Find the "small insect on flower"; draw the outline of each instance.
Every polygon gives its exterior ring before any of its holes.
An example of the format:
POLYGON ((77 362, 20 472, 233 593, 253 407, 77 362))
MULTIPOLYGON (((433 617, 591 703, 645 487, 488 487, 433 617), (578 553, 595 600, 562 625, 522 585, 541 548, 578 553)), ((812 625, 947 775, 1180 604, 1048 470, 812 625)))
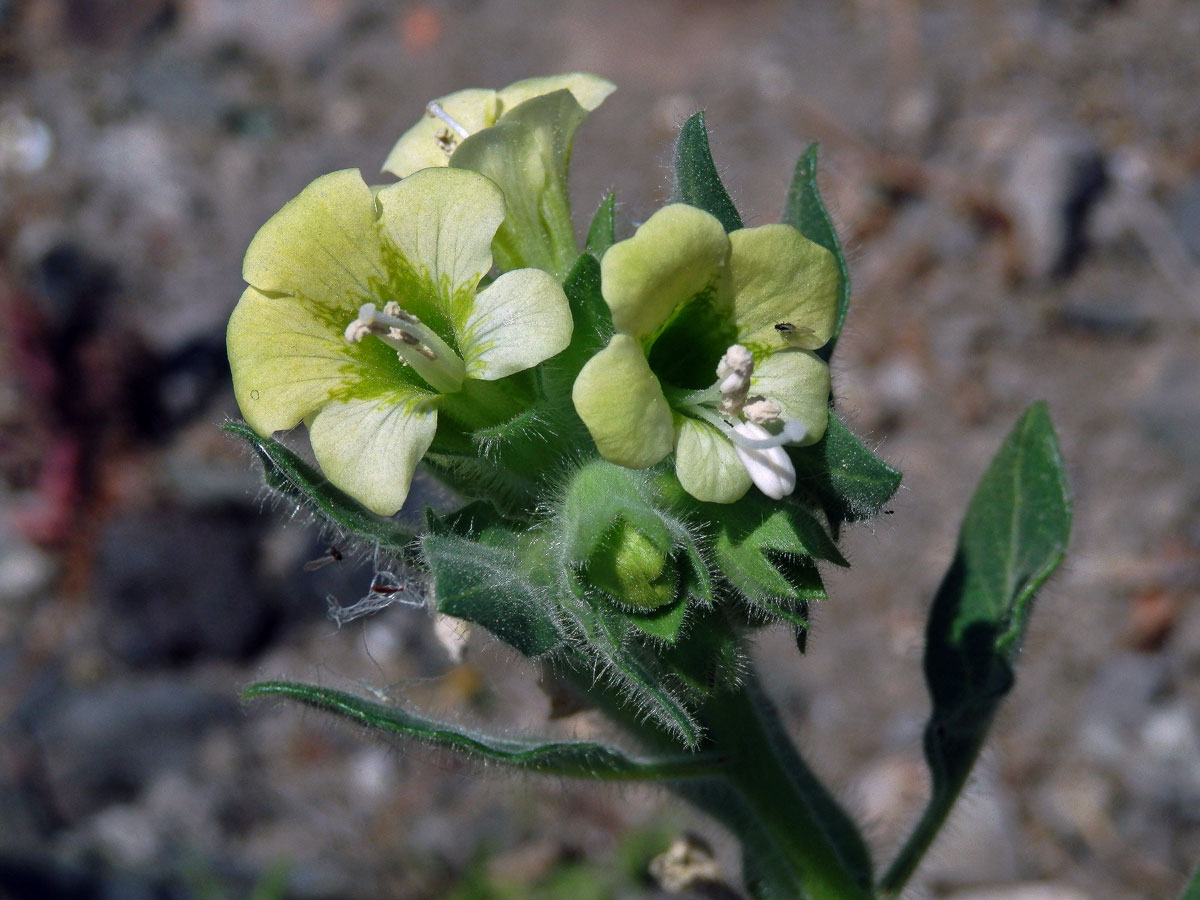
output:
POLYGON ((305 572, 314 572, 324 568, 330 564, 341 562, 344 557, 342 551, 337 547, 331 545, 327 550, 325 555, 307 562, 303 565, 302 570, 305 572))
POLYGON ((789 343, 793 343, 814 334, 813 329, 796 325, 790 322, 779 322, 774 324, 774 329, 789 343))

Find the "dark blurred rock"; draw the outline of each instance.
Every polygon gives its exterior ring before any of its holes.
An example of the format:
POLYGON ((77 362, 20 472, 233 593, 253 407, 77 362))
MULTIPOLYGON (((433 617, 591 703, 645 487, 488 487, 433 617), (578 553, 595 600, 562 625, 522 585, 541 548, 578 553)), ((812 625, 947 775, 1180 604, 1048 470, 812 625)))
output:
POLYGON ((128 402, 134 427, 139 435, 148 438, 159 438, 172 433, 206 409, 214 397, 231 382, 223 337, 203 336, 188 340, 161 356, 148 354, 142 359, 140 367, 128 380, 128 402))
POLYGON ((179 10, 177 0, 66 0, 66 27, 70 36, 81 43, 106 48, 140 41, 171 29, 177 21, 179 10))
POLYGON ((1181 239, 1185 245, 1196 258, 1200 259, 1200 178, 1189 183, 1180 193, 1171 206, 1171 217, 1181 239))
POLYGON ((236 720, 238 709, 234 692, 228 685, 211 689, 186 676, 135 679, 113 683, 93 691, 59 694, 25 713, 34 736, 42 750, 46 787, 51 801, 65 823, 72 823, 109 805, 127 801, 138 795, 155 776, 170 769, 185 769, 200 747, 203 735, 209 728, 236 720))
POLYGON ((1181 355, 1165 365, 1154 389, 1141 399, 1138 420, 1146 436, 1151 442, 1168 450, 1183 465, 1177 475, 1184 486, 1195 487, 1200 478, 1200 373, 1191 357, 1181 355))
POLYGON ((106 875, 64 866, 48 859, 18 858, 7 858, 0 856, 0 895, 9 900, 187 900, 190 894, 182 889, 140 880, 130 876, 114 873, 106 875))
POLYGON ((49 329, 58 334, 66 346, 55 345, 54 350, 64 353, 92 334, 101 323, 102 316, 118 287, 116 271, 112 264, 94 255, 86 248, 69 240, 52 245, 37 261, 33 273, 34 296, 49 329))
POLYGON ((1084 238, 1087 215, 1107 183, 1105 160, 1100 149, 1091 136, 1079 130, 1064 128, 1031 135, 1014 145, 1014 155, 1003 189, 1003 199, 1012 218, 1021 255, 1021 267, 1026 276, 1037 280, 1070 275, 1085 250, 1084 238))
POLYGON ((1150 316, 1124 298, 1089 297, 1063 304, 1051 314, 1049 324, 1055 331, 1084 338, 1108 340, 1142 340, 1152 336, 1153 324, 1150 316))
POLYGON ((234 513, 170 511, 126 515, 107 523, 100 538, 95 570, 94 593, 101 613, 100 634, 105 646, 122 661, 139 668, 169 665, 204 657, 244 658, 262 647, 275 622, 275 607, 263 597, 255 578, 257 520, 234 513))

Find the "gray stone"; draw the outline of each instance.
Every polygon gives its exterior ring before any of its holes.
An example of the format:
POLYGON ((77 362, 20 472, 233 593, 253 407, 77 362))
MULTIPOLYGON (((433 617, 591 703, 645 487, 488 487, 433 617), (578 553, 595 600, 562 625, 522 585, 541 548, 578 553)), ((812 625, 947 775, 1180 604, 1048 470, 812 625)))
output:
POLYGON ((1032 135, 1013 146, 1014 155, 1001 193, 1014 223, 1024 275, 1039 280, 1070 274, 1082 254, 1087 214, 1107 181, 1104 158, 1094 140, 1084 132, 1066 128, 1032 135))
POLYGON ((1196 258, 1200 260, 1200 178, 1186 185, 1176 198, 1170 209, 1171 218, 1179 236, 1184 244, 1196 258))
POLYGON ((191 513, 182 509, 124 515, 106 524, 99 543, 94 584, 95 595, 101 612, 100 635, 109 650, 129 665, 148 667, 176 664, 200 657, 242 658, 261 647, 272 626, 273 606, 263 597, 255 578, 256 536, 260 521, 241 514, 191 513))
POLYGON ((218 724, 232 722, 239 714, 233 689, 207 689, 189 677, 161 677, 122 681, 94 690, 61 695, 23 713, 31 720, 31 731, 41 748, 47 784, 56 813, 69 823, 116 803, 131 802, 162 772, 187 768, 207 730, 218 724))

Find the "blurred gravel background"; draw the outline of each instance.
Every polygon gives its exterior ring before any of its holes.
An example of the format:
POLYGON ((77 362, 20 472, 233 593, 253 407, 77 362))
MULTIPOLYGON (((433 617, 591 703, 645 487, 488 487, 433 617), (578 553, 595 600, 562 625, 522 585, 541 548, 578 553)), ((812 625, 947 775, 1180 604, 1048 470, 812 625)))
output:
POLYGON ((829 572, 831 594, 803 659, 783 633, 761 638, 761 666, 816 764, 864 819, 882 856, 896 846, 923 797, 919 742, 926 706, 919 665, 922 619, 973 483, 1022 406, 1048 398, 1070 467, 1078 514, 1069 564, 1041 599, 1017 684, 970 793, 911 895, 979 900, 1172 898, 1200 852, 1200 5, 1194 0, 746 0, 726 3, 697 0, 444 0, 0 0, 0 749, 0 898, 649 898, 644 859, 688 826, 709 836, 732 879, 737 867, 730 843, 660 795, 517 779, 407 747, 384 747, 295 708, 239 707, 238 687, 257 677, 291 676, 404 698, 470 721, 580 735, 600 726, 586 715, 550 724, 536 672, 477 638, 464 665, 446 659, 422 610, 402 606, 338 629, 324 616, 326 596, 352 602, 371 584, 369 559, 303 569, 328 551, 317 533, 265 499, 251 464, 216 428, 235 412, 223 352, 223 324, 241 290, 240 257, 259 224, 318 174, 355 165, 371 175, 428 99, 465 86, 500 86, 529 75, 583 69, 610 76, 621 88, 586 124, 577 143, 572 184, 581 221, 614 188, 626 233, 665 199, 673 129, 695 108, 707 107, 716 158, 749 224, 775 221, 794 160, 810 140, 821 140, 823 183, 850 253, 856 298, 834 370, 842 411, 907 477, 892 514, 850 538, 851 572, 829 572))

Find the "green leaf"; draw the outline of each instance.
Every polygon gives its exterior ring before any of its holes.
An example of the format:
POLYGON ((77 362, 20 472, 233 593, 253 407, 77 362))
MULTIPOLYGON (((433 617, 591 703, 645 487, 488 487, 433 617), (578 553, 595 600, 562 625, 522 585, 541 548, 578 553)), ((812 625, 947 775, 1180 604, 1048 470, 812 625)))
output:
POLYGON ((449 513, 439 515, 431 508, 426 508, 425 513, 426 530, 429 534, 440 535, 454 535, 467 538, 475 537, 491 529, 505 526, 509 524, 491 504, 485 501, 479 500, 469 503, 449 513))
POLYGON ((1071 509, 1063 464, 1046 405, 1038 402, 1022 415, 979 483, 965 514, 954 559, 935 597, 928 623, 924 669, 934 708, 925 732, 925 753, 932 777, 931 798, 921 821, 882 883, 887 897, 898 894, 944 820, 969 775, 1000 702, 1013 686, 1015 660, 1036 592, 1063 559, 1070 531, 1071 509))
POLYGON ((432 574, 438 611, 479 625, 526 656, 539 657, 551 652, 561 641, 545 592, 532 582, 518 551, 520 535, 500 529, 488 529, 476 540, 449 534, 428 534, 421 539, 421 550, 432 574))
POLYGON ((743 228, 743 222, 717 172, 710 149, 704 111, 700 110, 692 115, 681 127, 674 151, 674 199, 706 211, 718 219, 728 233, 743 228))
POLYGON ((702 604, 712 604, 714 600, 712 581, 707 562, 695 537, 686 525, 678 519, 670 518, 667 524, 671 531, 673 543, 681 553, 683 590, 683 594, 702 604))
POLYGON ((662 666, 679 685, 685 695, 690 701, 699 703, 715 693, 732 690, 739 684, 749 665, 740 640, 740 634, 721 608, 696 609, 687 623, 682 635, 673 646, 663 649, 659 655, 662 666))
POLYGON ((683 597, 672 604, 647 612, 622 611, 630 623, 652 638, 669 643, 674 643, 678 637, 687 609, 687 598, 683 597))
POLYGON ((615 242, 615 193, 610 192, 601 203, 593 217, 585 240, 585 250, 599 260, 604 254, 615 242))
POLYGON ((618 749, 587 741, 550 741, 490 736, 422 716, 395 706, 388 706, 341 691, 308 684, 269 681, 252 684, 242 694, 245 699, 279 696, 334 714, 357 724, 388 735, 395 735, 508 765, 525 771, 595 780, 630 781, 657 780, 700 777, 712 774, 721 761, 711 754, 692 754, 641 759, 628 756, 618 749))
POLYGON ((830 251, 836 259, 840 278, 840 287, 836 321, 833 335, 823 348, 816 352, 827 361, 831 358, 837 341, 844 326, 850 299, 850 287, 849 270, 834 225, 820 194, 817 182, 817 166, 818 144, 812 143, 797 162, 787 195, 781 221, 794 227, 810 240, 830 251))
POLYGON ((771 598, 814 599, 815 595, 805 588, 803 581, 794 581, 775 563, 778 558, 810 557, 830 561, 840 566, 848 565, 820 523, 803 508, 793 503, 780 504, 751 493, 737 503, 717 506, 705 503, 705 513, 717 526, 712 549, 717 568, 726 579, 752 603, 771 598))
POLYGON ((544 363, 539 369, 543 382, 545 395, 550 398, 560 398, 564 406, 564 415, 579 433, 579 437, 591 447, 591 441, 570 400, 573 385, 580 371, 587 362, 606 345, 613 332, 611 315, 601 293, 601 267, 596 258, 588 252, 579 257, 563 284, 573 320, 572 338, 566 350, 544 363))
POLYGON ((559 599, 561 610, 574 634, 576 647, 593 663, 599 663, 598 679, 609 681, 622 698, 622 705, 635 710, 639 718, 650 720, 691 750, 699 745, 701 733, 692 712, 677 695, 663 684, 663 674, 655 664, 655 657, 630 638, 630 624, 623 613, 589 598, 582 584, 568 573, 567 584, 559 599))
POLYGON ((671 531, 657 507, 646 473, 596 459, 577 469, 573 475, 557 517, 564 557, 570 564, 584 564, 618 522, 623 521, 644 534, 658 547, 668 550, 672 543, 671 531))
POLYGON ((260 436, 244 423, 235 421, 224 424, 223 429, 249 446, 255 453, 263 467, 264 478, 268 486, 292 501, 306 508, 327 524, 345 533, 374 544, 384 551, 404 557, 411 557, 415 535, 392 520, 372 513, 347 494, 330 483, 323 475, 278 441, 260 436))
POLYGON ((797 494, 808 495, 824 510, 835 533, 842 523, 867 520, 878 514, 900 486, 901 473, 881 460, 861 443, 831 410, 825 434, 821 441, 811 446, 790 451, 790 455, 797 472, 797 494))

